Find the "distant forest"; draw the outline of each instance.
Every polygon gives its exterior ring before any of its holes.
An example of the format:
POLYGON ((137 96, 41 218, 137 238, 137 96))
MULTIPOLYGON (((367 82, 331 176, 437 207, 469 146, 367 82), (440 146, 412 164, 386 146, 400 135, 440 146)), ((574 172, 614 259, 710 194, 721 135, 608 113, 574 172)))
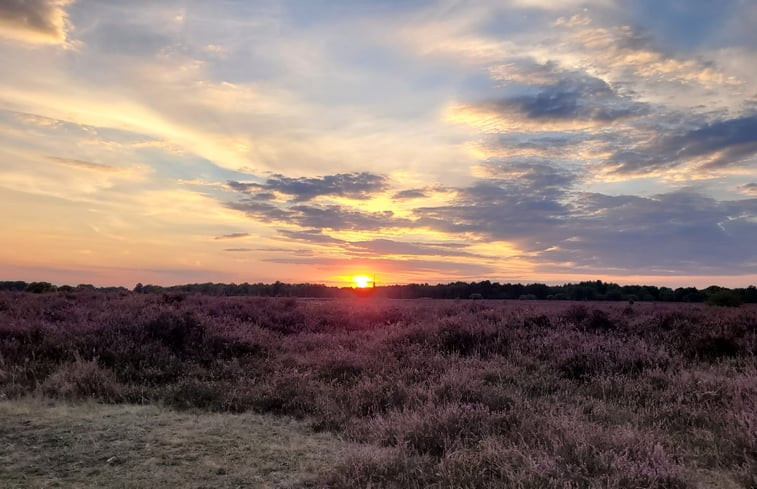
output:
MULTIPOLYGON (((478 282, 456 282, 432 285, 425 283, 421 284, 391 285, 367 289, 355 289, 351 287, 336 287, 319 284, 257 283, 228 284, 218 283, 207 283, 167 286, 136 284, 133 293, 156 294, 205 294, 219 296, 243 296, 331 298, 348 297, 356 295, 400 299, 483 299, 628 301, 705 302, 717 305, 734 306, 744 303, 757 303, 757 286, 730 289, 713 285, 704 289, 689 287, 676 289, 645 285, 622 285, 600 281, 587 281, 557 285, 549 285, 541 283, 519 284, 491 282, 487 280, 478 282)), ((15 291, 36 293, 97 291, 128 292, 124 287, 97 287, 87 284, 57 286, 47 282, 0 281, 0 291, 15 291)))

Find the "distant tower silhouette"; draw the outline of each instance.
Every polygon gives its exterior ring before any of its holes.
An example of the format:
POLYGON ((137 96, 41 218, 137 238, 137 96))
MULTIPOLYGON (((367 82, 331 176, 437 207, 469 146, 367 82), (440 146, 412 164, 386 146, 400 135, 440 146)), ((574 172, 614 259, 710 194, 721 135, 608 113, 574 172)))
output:
POLYGON ((376 286, 376 276, 374 272, 372 286, 375 290, 376 286))

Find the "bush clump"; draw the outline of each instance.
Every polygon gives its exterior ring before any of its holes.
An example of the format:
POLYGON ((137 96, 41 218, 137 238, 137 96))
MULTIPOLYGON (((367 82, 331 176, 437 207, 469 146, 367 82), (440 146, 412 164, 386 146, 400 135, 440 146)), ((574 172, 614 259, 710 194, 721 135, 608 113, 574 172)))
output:
POLYGON ((96 399, 107 402, 114 402, 120 400, 122 389, 112 371, 100 367, 95 359, 85 361, 77 354, 74 362, 62 365, 41 384, 41 391, 47 396, 69 400, 88 398, 96 399))
POLYGON ((743 303, 743 298, 735 292, 728 290, 723 290, 712 293, 707 299, 707 304, 715 306, 728 307, 740 307, 743 303))

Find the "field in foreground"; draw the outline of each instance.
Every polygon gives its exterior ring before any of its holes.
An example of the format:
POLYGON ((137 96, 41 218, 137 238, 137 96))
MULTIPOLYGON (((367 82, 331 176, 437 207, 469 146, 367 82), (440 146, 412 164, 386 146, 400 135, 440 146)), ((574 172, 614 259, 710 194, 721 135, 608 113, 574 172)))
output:
MULTIPOLYGON (((201 416, 232 428, 194 431, 193 460, 202 460, 222 438, 231 437, 229 445, 246 443, 232 437, 246 430, 265 447, 277 438, 263 438, 260 420, 282 415, 282 426, 296 426, 298 451, 287 452, 302 464, 263 482, 252 468, 267 463, 259 452, 243 450, 208 459, 250 487, 284 484, 320 487, 551 488, 757 488, 757 308, 724 309, 700 305, 453 301, 322 301, 167 295, 80 293, 42 295, 11 293, 0 295, 0 392, 4 434, 19 433, 14 442, 0 444, 0 460, 11 460, 13 449, 38 454, 33 463, 42 475, 53 473, 58 464, 69 464, 68 474, 84 482, 100 462, 83 453, 81 461, 59 461, 54 443, 34 449, 35 437, 9 423, 31 395, 68 402, 94 400, 114 405, 90 407, 91 420, 76 422, 59 403, 46 410, 31 409, 27 423, 65 431, 64 426, 114 426, 112 440, 129 439, 129 416, 148 418, 138 410, 158 410, 179 426, 184 416, 201 416), (263 419, 248 412, 268 413, 263 419)), ((171 429, 154 431, 150 457, 169 456, 171 429)), ((170 472, 151 471, 159 485, 171 479, 170 472)), ((77 436, 74 428, 53 439, 77 436)), ((14 480, 13 469, 0 477, 14 480)))
POLYGON ((106 405, 89 402, 73 404, 32 399, 0 401, 0 484, 5 489, 54 487, 121 488, 264 488, 300 486, 326 468, 333 466, 350 447, 327 433, 314 434, 305 423, 285 418, 250 413, 238 415, 215 413, 181 413, 156 406, 106 405))

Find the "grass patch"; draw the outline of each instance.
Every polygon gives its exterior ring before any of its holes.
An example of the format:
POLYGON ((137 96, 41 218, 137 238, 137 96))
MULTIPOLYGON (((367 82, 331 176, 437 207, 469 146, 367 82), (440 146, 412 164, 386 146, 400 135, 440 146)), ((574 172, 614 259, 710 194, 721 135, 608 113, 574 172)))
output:
POLYGON ((267 415, 178 412, 155 406, 97 404, 92 402, 69 403, 34 399, 0 401, 0 485, 4 488, 76 487, 81 488, 174 488, 301 487, 333 466, 343 457, 348 445, 325 433, 314 433, 305 422, 267 415))

